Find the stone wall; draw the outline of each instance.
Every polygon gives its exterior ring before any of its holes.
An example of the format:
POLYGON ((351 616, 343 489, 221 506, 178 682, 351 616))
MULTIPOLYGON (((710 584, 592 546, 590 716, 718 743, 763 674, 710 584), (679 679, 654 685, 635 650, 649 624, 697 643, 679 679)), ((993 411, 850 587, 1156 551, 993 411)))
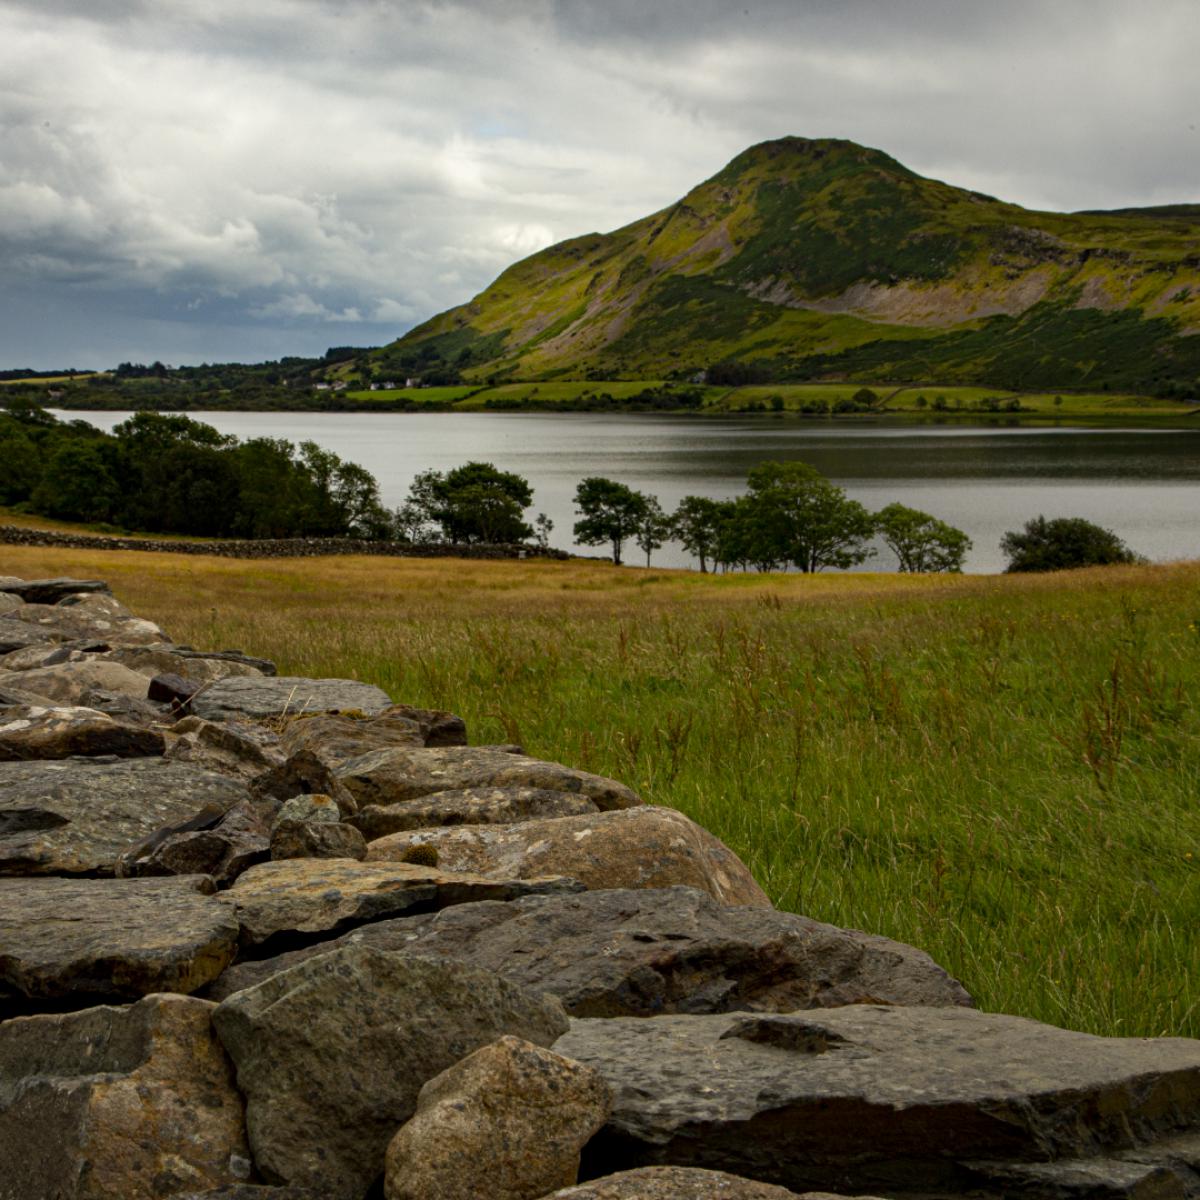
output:
POLYGON ((482 559, 515 559, 525 557, 564 559, 569 557, 564 551, 529 547, 519 544, 488 545, 443 543, 413 544, 391 541, 372 541, 350 538, 243 539, 211 541, 190 541, 77 534, 13 526, 0 526, 0 543, 16 545, 51 546, 91 550, 125 550, 208 555, 246 559, 305 557, 352 554, 403 557, 448 557, 482 559))

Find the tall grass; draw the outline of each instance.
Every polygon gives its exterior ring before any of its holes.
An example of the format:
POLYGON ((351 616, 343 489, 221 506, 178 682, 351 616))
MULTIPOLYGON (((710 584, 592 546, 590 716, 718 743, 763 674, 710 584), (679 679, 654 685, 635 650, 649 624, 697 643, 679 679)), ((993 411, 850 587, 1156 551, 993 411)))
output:
POLYGON ((474 741, 518 741, 532 753, 621 778, 655 803, 681 808, 735 848, 780 907, 919 944, 966 983, 982 1006, 1107 1035, 1200 1035, 1200 632, 1200 565, 1116 568, 1031 578, 854 576, 716 578, 580 564, 460 563, 349 558, 261 564, 167 556, 5 548, 0 572, 105 574, 131 605, 162 622, 178 640, 274 656, 284 673, 347 675, 376 682, 405 702, 452 709, 468 719, 474 741))

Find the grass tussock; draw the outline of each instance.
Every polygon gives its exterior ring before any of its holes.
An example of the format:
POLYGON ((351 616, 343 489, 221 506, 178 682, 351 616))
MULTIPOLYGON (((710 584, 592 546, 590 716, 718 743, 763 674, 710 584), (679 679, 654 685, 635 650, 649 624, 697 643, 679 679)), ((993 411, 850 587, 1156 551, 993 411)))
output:
POLYGON ((474 742, 519 741, 532 753, 621 778, 654 803, 676 806, 715 832, 743 857, 779 907, 915 943, 964 980, 981 1005, 1103 1034, 1200 1036, 1200 711, 1200 564, 1105 569, 1039 577, 713 577, 582 563, 546 564, 350 558, 252 563, 178 556, 5 547, 0 573, 101 575, 138 611, 160 621, 178 641, 269 655, 284 673, 351 676, 377 683, 404 702, 454 710, 467 718, 474 742))

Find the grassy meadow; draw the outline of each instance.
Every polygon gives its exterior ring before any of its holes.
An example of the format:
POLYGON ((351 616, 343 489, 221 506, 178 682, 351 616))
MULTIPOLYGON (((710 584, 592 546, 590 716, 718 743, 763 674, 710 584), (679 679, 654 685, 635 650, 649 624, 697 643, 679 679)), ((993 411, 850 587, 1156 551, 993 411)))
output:
POLYGON ((454 710, 467 718, 473 742, 517 741, 534 754, 619 777, 652 802, 680 808, 717 834, 742 856, 779 907, 916 943, 963 980, 984 1009, 1003 1010, 1082 1030, 1119 1035, 1200 1036, 1200 564, 1110 568, 1036 577, 713 576, 582 563, 470 562, 353 557, 252 563, 186 556, 3 547, 0 573, 102 575, 134 609, 161 622, 177 640, 207 647, 235 647, 277 659, 281 673, 352 676, 377 683, 405 702, 454 710))

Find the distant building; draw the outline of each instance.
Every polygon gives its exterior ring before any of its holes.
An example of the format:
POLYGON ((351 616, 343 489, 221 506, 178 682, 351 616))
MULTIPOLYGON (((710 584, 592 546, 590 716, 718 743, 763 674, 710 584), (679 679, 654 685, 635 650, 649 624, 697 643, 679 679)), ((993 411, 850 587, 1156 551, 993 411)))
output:
POLYGON ((331 384, 330 383, 323 381, 313 384, 313 390, 318 391, 322 391, 331 390, 331 384))
POLYGON ((345 391, 348 387, 348 383, 342 379, 333 383, 331 390, 338 391, 345 391))
POLYGON ((407 377, 405 383, 405 388, 410 389, 419 387, 420 383, 419 379, 412 377, 407 377))
POLYGON ((57 401, 62 399, 65 394, 65 390, 60 388, 53 388, 48 389, 47 396, 50 401, 57 401))

